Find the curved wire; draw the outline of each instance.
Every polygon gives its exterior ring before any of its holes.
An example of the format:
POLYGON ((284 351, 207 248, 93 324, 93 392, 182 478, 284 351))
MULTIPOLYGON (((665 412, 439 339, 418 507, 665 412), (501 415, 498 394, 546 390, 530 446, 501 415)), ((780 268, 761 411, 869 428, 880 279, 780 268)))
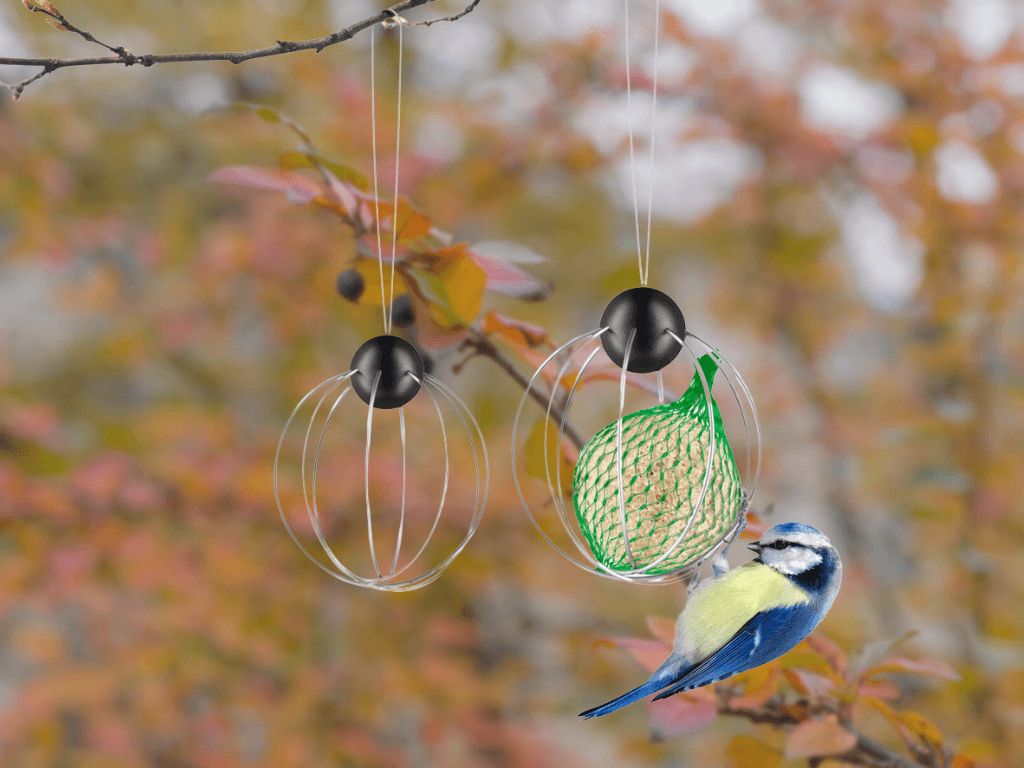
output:
POLYGON ((364 485, 369 547, 373 566, 378 578, 383 578, 376 558, 373 531, 372 511, 370 497, 370 483, 369 476, 372 439, 372 429, 374 409, 374 403, 381 374, 379 370, 375 375, 371 390, 367 413, 364 468, 364 485))
POLYGON ((391 568, 389 572, 389 578, 393 577, 396 569, 402 540, 406 507, 406 491, 407 469, 406 442, 406 428, 404 414, 404 407, 399 407, 399 416, 400 436, 402 451, 401 505, 399 526, 396 538, 396 545, 395 552, 391 568))
MULTIPOLYGON (((527 386, 514 418, 511 437, 512 447, 512 469, 513 481, 522 505, 535 528, 548 543, 562 555, 582 569, 589 571, 590 569, 562 550, 547 534, 539 524, 531 511, 523 493, 516 464, 517 444, 517 435, 523 409, 537 380, 548 365, 558 356, 562 354, 576 343, 589 337, 596 337, 600 331, 589 331, 574 338, 550 354, 534 373, 527 386)), ((557 386, 552 386, 552 399, 557 386)))
MULTIPOLYGON (((673 335, 680 346, 686 346, 702 384, 712 426, 700 494, 682 532, 665 552, 644 567, 618 571, 609 568, 595 559, 572 524, 563 498, 561 473, 557 471, 552 479, 548 450, 548 440, 544 440, 544 462, 548 488, 563 526, 584 560, 579 560, 554 541, 530 510, 519 479, 519 472, 513 455, 513 480, 522 505, 533 525, 549 545, 582 570, 602 576, 632 583, 655 584, 676 583, 690 578, 719 551, 727 550, 742 528, 753 486, 744 495, 743 509, 739 518, 720 541, 679 568, 663 574, 649 574, 651 570, 679 551, 704 505, 711 482, 714 459, 720 447, 714 429, 714 409, 710 385, 694 351, 685 341, 693 334, 687 333, 683 339, 673 335)), ((569 352, 548 398, 545 420, 550 419, 557 393, 557 384, 582 348, 599 337, 606 328, 582 334, 551 353, 530 379, 513 423, 512 440, 515 447, 523 409, 541 375, 555 358, 569 352)), ((744 396, 742 401, 727 370, 725 376, 743 418, 748 457, 751 452, 744 400, 751 412, 757 435, 755 443, 758 459, 754 485, 760 473, 760 428, 752 398, 738 371, 700 338, 693 337, 698 343, 726 366, 736 377, 744 396)), ((573 399, 585 370, 600 348, 589 353, 565 399, 556 442, 556 463, 560 467, 562 456, 562 439, 573 399)), ((659 374, 659 402, 664 402, 664 388, 659 374)), ((622 384, 620 379, 620 412, 624 410, 622 384)), ((620 513, 625 506, 620 499, 620 513)))
MULTIPOLYGON (((328 396, 356 372, 350 372, 327 379, 304 396, 289 416, 278 442, 274 463, 274 491, 280 517, 290 537, 309 560, 330 576, 345 583, 386 591, 407 591, 425 586, 438 578, 441 573, 466 546, 479 525, 489 489, 489 462, 482 431, 469 410, 451 389, 433 377, 427 376, 421 383, 430 398, 439 419, 445 456, 445 472, 440 503, 431 528, 421 547, 409 562, 397 568, 404 522, 406 493, 406 433, 404 411, 400 408, 399 415, 403 455, 402 503, 395 555, 390 570, 384 575, 376 562, 372 530, 372 512, 367 494, 368 529, 371 551, 376 578, 364 578, 351 571, 340 561, 327 542, 323 531, 316 499, 316 487, 320 456, 327 430, 341 402, 352 388, 347 386, 333 403, 317 442, 315 453, 311 456, 310 436, 317 416, 328 396), (447 433, 441 408, 434 391, 454 410, 466 433, 473 456, 476 478, 476 495, 472 518, 466 535, 454 551, 438 564, 423 573, 401 581, 394 580, 418 561, 438 526, 446 502, 450 480, 450 464, 447 433), (320 396, 306 430, 303 445, 301 472, 304 503, 317 539, 336 570, 324 564, 303 546, 287 519, 281 502, 279 485, 280 457, 287 432, 304 405, 319 392, 320 396), (312 460, 312 471, 307 474, 307 464, 312 460)), ((372 439, 372 414, 377 385, 375 380, 367 420, 367 446, 364 464, 364 482, 368 483, 369 456, 372 439)))
POLYGON ((631 549, 630 538, 627 526, 625 503, 623 468, 623 421, 626 383, 628 375, 628 367, 631 349, 636 335, 636 329, 632 328, 626 342, 624 358, 621 369, 620 382, 618 417, 616 423, 616 462, 617 472, 618 498, 623 538, 628 559, 633 570, 636 570, 636 564, 631 549))
MULTIPOLYGON (((759 478, 762 461, 762 434, 755 402, 742 376, 736 368, 701 338, 691 333, 687 333, 687 337, 692 337, 720 362, 725 364, 735 375, 744 395, 745 401, 750 409, 756 433, 756 446, 757 456, 755 477, 752 484, 745 483, 748 498, 753 497, 759 478)), ((747 470, 749 474, 749 439, 748 442, 748 465, 747 470)), ((741 404, 740 409, 742 415, 744 410, 741 404)), ((744 426, 746 429, 746 422, 744 417, 744 426)), ((736 394, 738 404, 740 399, 736 394)), ((727 371, 726 378, 730 379, 727 371)))
MULTIPOLYGON (((600 350, 600 345, 592 352, 576 375, 573 385, 562 408, 563 417, 560 422, 556 450, 555 475, 557 483, 557 493, 553 485, 551 475, 551 466, 548 460, 548 448, 547 431, 558 390, 558 383, 562 381, 578 352, 586 345, 599 338, 609 328, 602 328, 581 340, 565 359, 551 388, 545 415, 543 442, 543 456, 546 478, 550 492, 567 530, 572 534, 573 529, 562 501, 561 486, 561 476, 562 444, 561 440, 565 425, 565 414, 572 396, 581 381, 587 367, 594 357, 600 350)), ((589 551, 581 541, 573 534, 574 543, 585 557, 589 551)))

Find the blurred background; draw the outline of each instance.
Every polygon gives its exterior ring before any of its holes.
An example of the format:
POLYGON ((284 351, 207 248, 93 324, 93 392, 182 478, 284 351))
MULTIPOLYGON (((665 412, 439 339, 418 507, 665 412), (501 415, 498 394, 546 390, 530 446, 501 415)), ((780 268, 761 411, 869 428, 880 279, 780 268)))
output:
MULTIPOLYGON (((435 342, 435 371, 477 414, 491 450, 492 492, 478 534, 440 580, 421 591, 389 596, 336 583, 304 559, 280 525, 271 482, 274 451, 287 414, 313 384, 347 369, 354 348, 380 330, 380 306, 339 297, 334 279, 357 259, 357 240, 337 216, 279 193, 208 181, 223 166, 275 167, 297 140, 282 124, 224 106, 241 100, 267 106, 300 122, 325 156, 370 172, 369 43, 365 34, 335 47, 245 63, 70 68, 33 83, 18 102, 0 92, 0 763, 13 767, 749 765, 734 746, 750 736, 782 750, 782 731, 728 716, 683 737, 659 739, 641 705, 600 721, 580 722, 575 714, 637 685, 648 673, 606 637, 649 637, 647 617, 677 615, 685 589, 614 584, 575 570, 544 543, 523 513, 508 472, 511 420, 523 390, 494 360, 435 342)), ((1024 585, 1021 475, 1024 470, 1024 4, 1013 0, 664 0, 661 19, 651 282, 677 299, 691 327, 742 370, 760 411, 766 456, 754 505, 768 523, 796 520, 817 525, 837 543, 846 565, 842 593, 818 633, 847 652, 917 631, 900 653, 945 662, 959 680, 898 674, 895 702, 932 722, 962 765, 1018 765, 1024 750, 1024 585)), ((519 266, 555 290, 538 302, 484 292, 478 318, 490 311, 536 325, 558 344, 595 326, 608 299, 637 282, 629 160, 621 4, 616 0, 486 0, 459 22, 405 29, 401 191, 455 241, 515 243, 545 260, 519 266)), ((99 0, 60 7, 74 24, 135 53, 246 49, 324 35, 377 11, 370 2, 303 0, 99 0)), ((91 56, 101 51, 9 0, 0 3, 0 56, 91 56)), ((654 4, 633 3, 631 17, 638 189, 645 212, 654 4)), ((345 535, 363 518, 361 440, 336 452, 324 486, 338 550, 365 548, 345 535)), ((376 49, 382 183, 392 183, 397 34, 385 32, 376 49)), ((457 493, 437 536, 457 544, 471 499, 457 493)), ((901 739, 879 714, 856 713, 858 728, 899 751, 901 739)), ((393 441, 374 475, 375 489, 393 481, 393 441)), ((444 0, 409 14, 414 21, 461 10, 444 0)), ((534 367, 514 346, 501 348, 522 374, 534 367)), ((3 82, 23 81, 36 70, 0 67, 3 82)), ((775 765, 807 765, 778 753, 775 765)))

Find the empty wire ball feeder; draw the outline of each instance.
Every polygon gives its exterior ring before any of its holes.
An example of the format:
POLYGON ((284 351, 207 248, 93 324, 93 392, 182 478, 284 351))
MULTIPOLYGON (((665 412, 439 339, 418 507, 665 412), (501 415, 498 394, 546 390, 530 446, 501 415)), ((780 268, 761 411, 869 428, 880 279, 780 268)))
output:
MULTIPOLYGON (((274 489, 280 515, 290 536, 309 559, 332 577, 352 585, 396 592, 412 590, 434 582, 466 545, 477 528, 486 501, 489 479, 489 463, 482 433, 468 408, 446 384, 426 373, 422 356, 409 342, 389 334, 369 339, 354 355, 349 371, 324 381, 303 397, 287 421, 278 444, 274 466, 274 489), (318 497, 326 480, 318 477, 328 461, 324 452, 330 429, 347 420, 334 418, 347 397, 350 404, 365 403, 365 444, 359 451, 362 467, 340 466, 341 472, 332 472, 326 482, 330 486, 363 484, 362 502, 365 506, 365 529, 371 573, 362 575, 345 565, 328 542, 318 497), (450 487, 455 461, 449 443, 454 437, 451 423, 466 439, 475 473, 472 508, 460 516, 466 523, 466 534, 459 544, 428 564, 428 546, 434 537, 451 496, 450 487), (309 525, 329 561, 327 565, 307 550, 299 540, 282 504, 280 485, 282 450, 290 427, 304 407, 315 402, 311 418, 305 427, 301 458, 296 468, 309 525), (439 499, 430 502, 420 488, 412 501, 407 488, 408 463, 406 406, 423 391, 430 406, 426 410, 436 413, 437 433, 412 436, 413 446, 430 446, 429 455, 421 454, 429 480, 436 481, 439 499), (385 411, 396 411, 401 461, 373 468, 372 448, 375 416, 381 420, 385 411), (398 510, 387 509, 383 518, 371 502, 371 476, 377 477, 387 496, 398 497, 398 510), (423 539, 408 547, 409 534, 426 529, 423 539), (416 515, 416 526, 408 516, 414 506, 421 514, 416 515), (384 549, 382 539, 394 544, 384 549), (380 535, 383 528, 392 536, 380 535), (348 397, 354 391, 358 399, 348 397)), ((361 513, 345 520, 346 534, 360 526, 361 513)), ((342 440, 342 448, 352 441, 351 436, 342 440)), ((353 451, 342 462, 351 461, 353 451)))
MULTIPOLYGON (((620 293, 605 309, 599 329, 580 335, 551 354, 533 376, 517 412, 512 434, 514 479, 526 512, 545 539, 577 566, 600 575, 629 582, 666 583, 690 579, 715 553, 725 554, 746 523, 746 514, 760 472, 760 429, 754 402, 739 372, 711 346, 686 329, 683 314, 670 296, 643 286, 620 293), (581 383, 603 379, 614 378, 618 383, 617 418, 583 444, 568 425, 580 408, 578 392, 581 383), (526 401, 532 398, 547 402, 542 420, 531 431, 526 452, 535 477, 547 482, 547 498, 531 507, 517 465, 517 434, 526 401), (741 478, 712 389, 717 373, 726 384, 737 406, 744 433, 745 476, 741 478), (692 362, 693 377, 682 396, 666 403, 662 372, 679 358, 692 362), (657 404, 626 413, 627 383, 657 395, 657 404), (569 537, 551 533, 541 523, 538 512, 551 509, 569 537), (599 373, 593 363, 603 349, 612 364, 599 373), (579 450, 573 468, 571 456, 573 437, 579 450)), ((601 410, 588 400, 585 414, 601 410)))

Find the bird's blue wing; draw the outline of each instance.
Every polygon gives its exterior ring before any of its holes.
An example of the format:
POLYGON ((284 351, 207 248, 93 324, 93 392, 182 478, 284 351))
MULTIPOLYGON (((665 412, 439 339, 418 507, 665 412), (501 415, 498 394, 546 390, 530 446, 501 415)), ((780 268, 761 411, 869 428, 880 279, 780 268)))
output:
POLYGON ((662 699, 684 691, 709 685, 768 662, 789 650, 800 642, 817 624, 815 610, 805 605, 769 609, 756 614, 720 649, 691 668, 669 687, 659 693, 654 700, 662 699))

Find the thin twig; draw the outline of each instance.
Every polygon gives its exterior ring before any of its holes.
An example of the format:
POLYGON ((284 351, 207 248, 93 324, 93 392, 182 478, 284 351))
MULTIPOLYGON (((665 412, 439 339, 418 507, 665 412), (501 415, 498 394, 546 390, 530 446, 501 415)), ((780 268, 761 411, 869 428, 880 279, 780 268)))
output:
MULTIPOLYGON (((549 404, 548 399, 536 389, 530 387, 530 382, 498 348, 485 336, 471 329, 469 337, 463 342, 466 346, 474 349, 478 355, 490 358, 502 368, 508 376, 514 380, 519 386, 528 391, 533 399, 546 409, 549 404)), ((568 439, 573 442, 578 449, 582 449, 585 442, 570 422, 566 421, 563 432, 568 439)), ((551 403, 551 415, 557 422, 561 422, 564 417, 563 407, 557 403, 551 403)))
POLYGON ((405 22, 406 26, 430 26, 439 22, 452 22, 462 18, 474 10, 481 0, 472 0, 472 2, 462 11, 457 14, 445 17, 432 19, 418 22, 405 22))
MULTIPOLYGON (((98 40, 91 34, 71 25, 64 16, 38 7, 33 9, 59 22, 68 30, 107 49, 117 55, 61 59, 53 58, 36 58, 0 57, 0 65, 43 67, 41 71, 29 79, 16 84, 0 82, 0 86, 8 88, 17 100, 26 87, 47 74, 66 67, 117 64, 128 66, 138 64, 145 67, 166 63, 184 63, 210 61, 226 61, 238 65, 246 61, 305 50, 320 52, 326 48, 351 39, 358 33, 375 25, 399 17, 403 12, 437 1, 433 0, 403 0, 390 8, 383 10, 339 31, 323 37, 302 41, 277 41, 275 45, 241 52, 202 52, 171 54, 154 54, 136 55, 119 46, 110 46, 98 40)), ((441 21, 454 21, 468 14, 479 4, 480 0, 474 0, 465 10, 456 15, 417 23, 427 25, 441 21)))

